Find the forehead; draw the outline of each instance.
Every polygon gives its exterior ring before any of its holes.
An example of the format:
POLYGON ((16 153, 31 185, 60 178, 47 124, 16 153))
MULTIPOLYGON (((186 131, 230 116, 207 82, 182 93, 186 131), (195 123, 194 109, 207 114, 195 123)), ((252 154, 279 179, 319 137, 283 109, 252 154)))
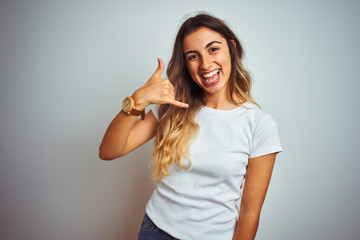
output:
POLYGON ((208 28, 204 27, 200 27, 193 32, 184 37, 183 44, 183 51, 185 52, 193 50, 199 50, 204 49, 205 46, 210 42, 214 41, 218 41, 224 43, 226 42, 225 38, 224 38, 218 33, 208 28))

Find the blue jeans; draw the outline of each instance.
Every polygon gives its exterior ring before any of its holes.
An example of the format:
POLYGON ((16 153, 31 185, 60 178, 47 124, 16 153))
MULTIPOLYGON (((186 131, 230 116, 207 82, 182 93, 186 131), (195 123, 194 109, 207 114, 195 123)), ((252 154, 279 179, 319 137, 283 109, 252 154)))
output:
POLYGON ((146 213, 141 224, 140 230, 138 236, 138 240, 175 240, 177 239, 173 237, 156 226, 148 216, 146 213))

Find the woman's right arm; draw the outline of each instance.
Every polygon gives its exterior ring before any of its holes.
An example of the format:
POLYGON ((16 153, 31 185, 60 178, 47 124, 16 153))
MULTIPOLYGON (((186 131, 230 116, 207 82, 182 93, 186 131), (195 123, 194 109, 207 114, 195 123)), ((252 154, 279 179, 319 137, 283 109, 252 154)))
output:
MULTIPOLYGON (((130 152, 148 141, 154 137, 157 121, 151 110, 147 113, 144 120, 137 120, 138 116, 132 116, 122 111, 113 119, 106 131, 99 149, 99 157, 104 160, 111 160, 122 156, 130 152)), ((161 76, 164 69, 164 65, 161 59, 158 59, 158 67, 155 72, 148 81, 142 87, 135 91, 132 97, 135 102, 134 108, 141 111, 151 104, 171 104, 180 107, 188 107, 188 104, 180 102, 175 100, 175 93, 173 85, 166 79, 162 79, 161 76)))

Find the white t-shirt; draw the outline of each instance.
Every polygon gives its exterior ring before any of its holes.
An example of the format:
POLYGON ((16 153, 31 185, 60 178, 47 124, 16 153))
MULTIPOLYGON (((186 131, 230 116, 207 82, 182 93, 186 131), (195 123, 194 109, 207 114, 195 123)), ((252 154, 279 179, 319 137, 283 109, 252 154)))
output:
MULTIPOLYGON (((146 207, 147 214, 158 227, 176 238, 186 240, 232 240, 239 211, 235 203, 241 198, 241 190, 245 175, 248 159, 268 154, 282 151, 277 126, 272 117, 254 104, 247 102, 243 106, 230 110, 219 110, 206 107, 201 108, 196 119, 200 127, 199 132, 190 148, 190 153, 193 163, 192 169, 187 171, 176 165, 170 166, 169 171, 170 176, 162 179, 158 184, 146 207)), ((153 112, 158 119, 158 108, 154 107, 153 112)))

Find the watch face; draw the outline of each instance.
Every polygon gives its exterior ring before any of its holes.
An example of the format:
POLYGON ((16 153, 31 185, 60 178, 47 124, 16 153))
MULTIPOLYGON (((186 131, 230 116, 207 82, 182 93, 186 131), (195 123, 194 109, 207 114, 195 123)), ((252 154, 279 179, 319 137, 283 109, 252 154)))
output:
POLYGON ((131 105, 131 99, 129 98, 125 98, 123 102, 123 111, 126 112, 130 111, 131 105))

